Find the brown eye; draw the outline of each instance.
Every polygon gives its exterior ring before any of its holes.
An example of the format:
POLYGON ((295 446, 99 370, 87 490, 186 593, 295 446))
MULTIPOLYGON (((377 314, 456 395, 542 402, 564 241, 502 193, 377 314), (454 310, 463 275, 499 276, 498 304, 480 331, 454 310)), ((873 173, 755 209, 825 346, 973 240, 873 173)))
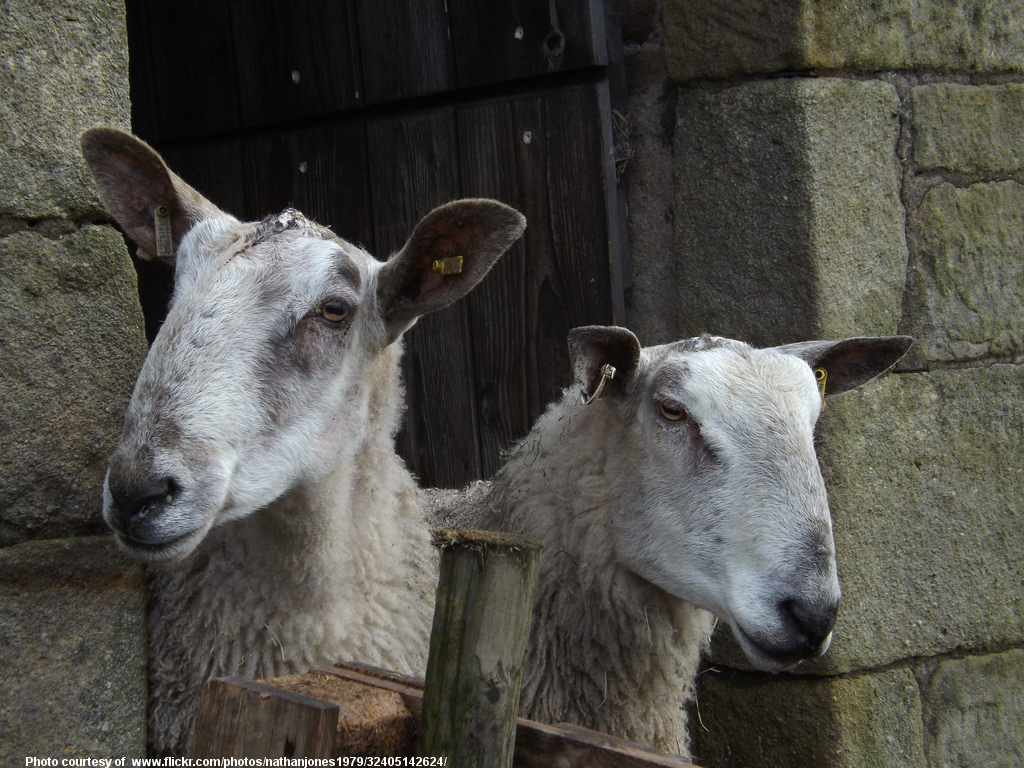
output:
POLYGON ((659 404, 659 411, 662 417, 669 421, 675 422, 683 420, 686 416, 686 412, 681 408, 676 407, 664 404, 659 404))
POLYGON ((320 307, 318 312, 321 318, 330 323, 339 323, 347 319, 348 315, 348 306, 343 302, 336 300, 326 300, 320 307))

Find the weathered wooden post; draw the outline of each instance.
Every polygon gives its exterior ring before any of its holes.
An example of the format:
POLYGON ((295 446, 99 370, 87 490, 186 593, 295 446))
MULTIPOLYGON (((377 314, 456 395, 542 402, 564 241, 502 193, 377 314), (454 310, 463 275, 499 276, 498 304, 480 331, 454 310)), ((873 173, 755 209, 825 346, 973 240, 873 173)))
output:
POLYGON ((442 551, 440 571, 426 676, 418 754, 422 756, 445 756, 453 768, 495 768, 512 764, 520 690, 541 546, 516 537, 488 532, 444 529, 433 532, 433 541, 442 551))

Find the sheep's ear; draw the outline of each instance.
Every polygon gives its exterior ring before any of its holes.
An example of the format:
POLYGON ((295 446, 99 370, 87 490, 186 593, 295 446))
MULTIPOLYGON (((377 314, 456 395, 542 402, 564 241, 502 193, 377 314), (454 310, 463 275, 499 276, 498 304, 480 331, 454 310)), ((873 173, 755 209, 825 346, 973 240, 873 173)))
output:
POLYGON ((636 336, 628 329, 612 326, 586 326, 573 329, 568 335, 568 345, 576 383, 580 385, 585 398, 589 399, 610 394, 620 396, 624 393, 628 382, 635 372, 641 358, 641 345, 636 336), (614 367, 614 374, 609 378, 604 373, 606 364, 614 367))
POLYGON ((195 222, 207 217, 224 215, 219 209, 169 170, 159 154, 144 142, 125 131, 108 127, 97 127, 84 132, 81 141, 82 151, 100 192, 113 217, 140 249, 139 257, 145 259, 155 258, 173 265, 180 240, 195 222))
POLYGON ((858 337, 835 341, 809 341, 775 347, 776 351, 797 356, 804 360, 813 368, 822 368, 825 373, 825 395, 842 393, 859 386, 889 369, 907 352, 914 340, 908 336, 886 336, 882 337, 858 337))
POLYGON ((379 273, 378 294, 379 307, 387 327, 388 343, 393 341, 422 315, 445 307, 467 294, 486 274, 508 248, 522 235, 526 225, 525 218, 517 211, 499 202, 485 199, 469 199, 451 202, 432 211, 421 220, 402 249, 385 263, 379 273))

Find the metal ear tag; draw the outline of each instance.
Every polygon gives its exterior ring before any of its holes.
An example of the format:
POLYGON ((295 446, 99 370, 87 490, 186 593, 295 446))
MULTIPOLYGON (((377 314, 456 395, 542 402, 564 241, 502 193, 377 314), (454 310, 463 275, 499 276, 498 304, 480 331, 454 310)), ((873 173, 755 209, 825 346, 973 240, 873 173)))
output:
POLYGON ((818 386, 821 397, 821 410, 824 411, 825 405, 825 394, 827 378, 827 371, 822 367, 814 368, 814 373, 818 386))
POLYGON ((594 392, 589 396, 583 395, 583 404, 588 405, 595 400, 600 397, 605 386, 606 382, 614 378, 616 372, 616 368, 610 364, 605 363, 600 369, 601 377, 599 382, 594 392))
POLYGON ((443 276, 461 274, 463 270, 463 255, 457 255, 452 257, 447 257, 433 261, 432 270, 439 273, 443 276))
POLYGON ((154 210, 154 226, 155 234, 156 258, 167 261, 172 260, 174 255, 172 230, 168 206, 159 203, 154 210))

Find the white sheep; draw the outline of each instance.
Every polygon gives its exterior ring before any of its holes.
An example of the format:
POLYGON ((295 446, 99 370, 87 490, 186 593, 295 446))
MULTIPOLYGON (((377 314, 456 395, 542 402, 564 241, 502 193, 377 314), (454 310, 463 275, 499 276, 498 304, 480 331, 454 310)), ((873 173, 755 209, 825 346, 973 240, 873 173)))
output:
POLYGON ((569 339, 576 381, 561 400, 551 405, 492 481, 460 492, 434 492, 431 501, 437 523, 517 532, 544 545, 520 708, 523 715, 549 722, 571 722, 684 755, 688 753, 686 705, 692 697, 699 658, 711 632, 714 614, 728 622, 749 660, 760 669, 777 671, 826 652, 840 597, 830 517, 812 437, 824 397, 856 387, 894 364, 910 346, 908 337, 859 338, 757 349, 738 341, 706 336, 643 349, 631 331, 611 326, 575 329, 569 339))
POLYGON ((155 752, 185 752, 200 686, 213 675, 276 676, 347 658, 423 674, 437 569, 414 482, 393 448, 403 399, 399 377, 400 335, 419 315, 441 308, 468 292, 525 229, 521 214, 494 201, 470 200, 447 204, 425 216, 401 251, 383 263, 291 210, 257 223, 243 223, 219 210, 167 169, 160 157, 141 141, 117 129, 98 128, 83 135, 83 152, 114 218, 145 252, 175 264, 175 288, 168 314, 143 365, 105 481, 103 516, 125 549, 149 562, 150 744, 155 752))
POLYGON ((158 752, 184 750, 200 684, 214 675, 274 676, 345 657, 422 675, 437 571, 424 517, 441 514, 469 526, 518 531, 545 544, 522 702, 525 715, 548 721, 568 721, 686 754, 685 707, 714 613, 729 623, 751 661, 763 669, 782 669, 826 650, 839 598, 828 504, 813 448, 813 430, 822 402, 813 368, 821 368, 826 395, 854 387, 892 365, 909 346, 906 337, 813 342, 763 350, 710 336, 644 349, 626 329, 590 327, 573 331, 569 345, 577 383, 544 414, 491 484, 478 483, 461 492, 420 492, 392 448, 403 397, 398 380, 399 336, 417 317, 468 292, 523 229, 522 217, 496 202, 464 201, 429 213, 401 252, 382 264, 291 210, 254 225, 228 217, 173 175, 152 150, 123 132, 101 129, 86 134, 82 146, 112 212, 130 236, 150 253, 176 262, 176 287, 169 314, 143 366, 105 484, 104 517, 124 547, 151 562, 151 741, 158 752))

